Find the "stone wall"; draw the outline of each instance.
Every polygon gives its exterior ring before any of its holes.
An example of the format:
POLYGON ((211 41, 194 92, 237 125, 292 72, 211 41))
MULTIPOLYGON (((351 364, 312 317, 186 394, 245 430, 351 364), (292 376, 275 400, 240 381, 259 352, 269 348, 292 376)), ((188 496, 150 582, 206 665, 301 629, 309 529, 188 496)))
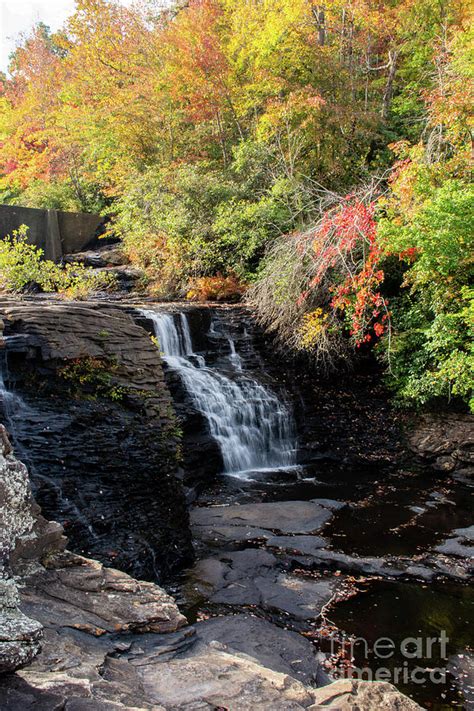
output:
POLYGON ((58 262, 64 254, 79 252, 85 248, 94 237, 96 231, 103 221, 102 217, 92 214, 67 212, 6 205, 0 205, 0 239, 25 225, 28 227, 28 241, 43 250, 46 258, 58 262))

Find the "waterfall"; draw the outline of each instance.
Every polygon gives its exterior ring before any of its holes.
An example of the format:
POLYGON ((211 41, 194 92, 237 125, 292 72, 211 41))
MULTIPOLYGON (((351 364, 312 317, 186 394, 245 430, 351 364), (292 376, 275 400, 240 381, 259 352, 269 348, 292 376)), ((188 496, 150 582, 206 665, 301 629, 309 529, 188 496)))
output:
MULTIPOLYGON (((2 348, 0 360, 0 408, 4 415, 7 421, 19 410, 23 407, 23 400, 13 392, 7 388, 5 380, 6 376, 8 379, 7 364, 6 351, 2 348)), ((7 337, 4 337, 3 341, 7 341, 7 337)))
MULTIPOLYGON (((219 445, 224 463, 224 473, 239 473, 252 470, 286 468, 295 465, 295 446, 292 418, 288 409, 269 388, 244 371, 243 360, 236 351, 235 342, 230 338, 226 339, 229 349, 228 361, 230 365, 229 369, 207 366, 203 356, 194 352, 187 314, 161 313, 143 309, 142 314, 153 323, 156 336, 165 361, 169 368, 177 372, 196 407, 206 419, 211 435, 219 445)), ((216 331, 211 323, 210 335, 215 335, 216 331)))

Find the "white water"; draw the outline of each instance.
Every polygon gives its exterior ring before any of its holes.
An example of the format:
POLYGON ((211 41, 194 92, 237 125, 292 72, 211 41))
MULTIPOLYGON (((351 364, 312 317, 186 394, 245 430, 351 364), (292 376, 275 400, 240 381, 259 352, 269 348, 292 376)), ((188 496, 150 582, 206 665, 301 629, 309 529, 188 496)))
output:
POLYGON ((24 406, 22 399, 13 392, 7 389, 5 382, 4 373, 5 364, 3 362, 0 366, 0 404, 7 420, 11 418, 15 414, 24 406))
MULTIPOLYGON (((153 322, 156 336, 165 361, 170 368, 177 372, 196 407, 207 420, 211 434, 220 447, 224 463, 224 473, 233 474, 262 469, 290 468, 295 462, 295 445, 291 415, 286 407, 274 393, 243 370, 243 362, 236 350, 234 341, 228 337, 230 371, 207 366, 204 356, 194 353, 189 325, 186 313, 174 314, 142 310, 143 315, 153 322)), ((217 333, 212 324, 210 334, 217 333)))

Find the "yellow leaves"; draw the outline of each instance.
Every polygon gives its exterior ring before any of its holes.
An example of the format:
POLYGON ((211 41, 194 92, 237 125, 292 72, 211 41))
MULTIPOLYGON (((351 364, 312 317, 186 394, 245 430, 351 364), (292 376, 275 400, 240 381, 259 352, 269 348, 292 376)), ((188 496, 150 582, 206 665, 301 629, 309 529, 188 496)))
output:
POLYGON ((321 109, 325 103, 324 99, 311 86, 306 86, 297 91, 293 91, 285 99, 270 99, 267 104, 267 109, 259 120, 257 127, 257 137, 261 140, 271 139, 281 131, 285 134, 285 139, 288 139, 288 132, 292 130, 310 129, 311 124, 319 119, 321 109))
POLYGON ((314 349, 323 337, 327 335, 328 317, 328 313, 324 312, 322 308, 317 308, 303 316, 302 322, 298 330, 298 347, 302 350, 310 350, 314 349))

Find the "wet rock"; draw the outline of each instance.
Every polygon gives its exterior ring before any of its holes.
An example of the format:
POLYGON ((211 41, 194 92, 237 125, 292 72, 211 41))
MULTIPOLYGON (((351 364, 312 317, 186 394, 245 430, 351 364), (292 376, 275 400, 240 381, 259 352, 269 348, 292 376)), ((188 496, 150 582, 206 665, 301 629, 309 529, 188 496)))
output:
POLYGON ((272 670, 287 674, 307 684, 313 683, 316 679, 319 665, 316 659, 313 645, 306 639, 297 633, 282 629, 263 619, 242 614, 233 616, 219 617, 195 624, 198 642, 210 645, 214 642, 219 642, 223 651, 244 653, 262 665, 272 670))

